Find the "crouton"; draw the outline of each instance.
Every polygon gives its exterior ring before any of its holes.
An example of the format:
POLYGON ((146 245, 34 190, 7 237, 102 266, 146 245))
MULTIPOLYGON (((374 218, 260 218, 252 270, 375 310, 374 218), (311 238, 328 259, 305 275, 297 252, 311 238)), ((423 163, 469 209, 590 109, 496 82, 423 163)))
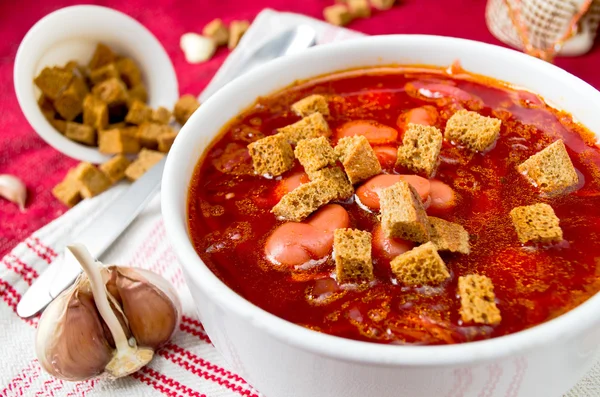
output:
POLYGON ((132 163, 129 159, 123 155, 120 154, 113 157, 104 163, 99 166, 100 170, 108 177, 113 184, 121 180, 125 177, 125 169, 132 163))
POLYGON ((191 116, 196 109, 201 105, 194 96, 188 94, 179 98, 174 108, 174 116, 176 120, 179 124, 184 125, 191 116))
POLYGON ((422 174, 428 177, 432 176, 437 168, 439 155, 442 145, 443 137, 441 131, 435 127, 409 123, 403 137, 403 145, 398 148, 398 153, 396 165, 400 165, 416 173, 422 174))
POLYGON ((354 18, 369 18, 371 15, 371 9, 367 0, 348 0, 347 2, 349 11, 353 19, 354 18))
POLYGON ((138 135, 141 146, 154 150, 158 148, 158 137, 164 134, 169 133, 174 133, 173 128, 168 125, 158 124, 148 122, 144 122, 139 126, 138 135))
POLYGON ((323 16, 326 21, 334 25, 339 26, 344 26, 348 24, 352 21, 352 16, 349 10, 345 5, 341 4, 337 4, 328 6, 323 9, 323 16))
POLYGON ((136 100, 130 103, 128 114, 127 112, 125 119, 126 122, 131 124, 140 125, 145 122, 149 121, 152 115, 152 109, 147 106, 141 101, 136 100))
POLYGON ((392 271, 399 282, 407 286, 426 285, 438 285, 450 277, 450 274, 445 264, 439 255, 435 246, 432 242, 427 242, 394 258, 390 263, 392 271))
POLYGON ((97 46, 95 51, 88 65, 91 71, 98 68, 109 64, 115 62, 117 57, 115 53, 107 46, 101 43, 100 42, 97 46))
POLYGON ((136 87, 143 84, 142 78, 142 74, 138 67, 136 63, 133 59, 127 57, 123 57, 118 59, 116 63, 116 67, 120 75, 121 80, 125 83, 128 88, 136 87))
POLYGON ((373 267, 371 255, 371 242, 372 238, 369 232, 353 229, 335 229, 334 234, 333 256, 336 264, 336 274, 338 283, 345 283, 365 281, 369 281, 373 279, 373 267))
POLYGON ((327 100, 324 96, 320 95, 310 95, 298 101, 291 105, 291 108, 294 113, 301 117, 305 117, 310 115, 314 113, 320 113, 324 116, 329 116, 330 113, 327 100))
POLYGON ((65 136, 70 139, 88 145, 92 146, 96 144, 96 133, 93 127, 70 121, 66 123, 65 136))
POLYGON ((88 94, 85 98, 83 104, 83 123, 89 126, 98 130, 101 130, 107 127, 109 119, 108 108, 106 103, 92 95, 88 94))
POLYGON ((171 117, 171 112, 167 109, 163 107, 158 107, 152 111, 151 118, 150 116, 150 121, 159 124, 169 124, 171 117))
POLYGON ((411 185, 404 181, 400 181, 395 184, 380 191, 381 222, 384 233, 387 237, 395 237, 422 243, 430 240, 430 225, 419 195, 411 185))
POLYGON ((65 133, 66 135, 67 123, 65 120, 55 119, 51 119, 53 120, 49 120, 50 124, 59 132, 64 135, 65 133))
POLYGON ((321 113, 313 113, 299 121, 290 125, 278 129, 277 132, 283 134, 291 144, 297 144, 300 140, 314 138, 321 136, 329 137, 332 134, 326 121, 321 113))
POLYGON ((378 174, 382 172, 382 168, 376 155, 365 136, 359 135, 341 138, 335 148, 335 153, 338 156, 351 183, 355 184, 378 174))
POLYGON ((74 177, 80 184, 80 193, 83 198, 89 198, 97 195, 108 189, 112 184, 109 178, 101 171, 90 163, 83 162, 76 167, 74 173, 74 177))
POLYGON ((100 134, 102 130, 106 130, 122 128, 137 128, 135 127, 127 127, 127 124, 124 122, 115 122, 117 123, 108 124, 104 129, 100 129, 99 131, 99 135, 100 134))
POLYGON ((158 146, 158 150, 161 152, 165 153, 169 152, 170 149, 173 144, 177 134, 175 131, 171 130, 172 131, 162 133, 162 134, 157 137, 158 146))
POLYGON ((460 110, 453 115, 447 122, 444 135, 447 140, 466 146, 469 150, 481 152, 486 150, 495 142, 499 135, 502 120, 494 118, 482 116, 476 112, 464 110, 460 110))
POLYGON ((474 323, 495 325, 501 322, 501 314, 495 303, 495 296, 492 282, 487 276, 471 274, 466 276, 459 277, 458 284, 458 291, 461 302, 460 314, 463 322, 468 323, 474 323))
POLYGON ((72 207, 81 201, 82 197, 80 191, 81 186, 79 181, 75 177, 75 169, 71 169, 63 180, 52 189, 52 193, 54 197, 67 206, 72 207))
POLYGON ((330 165, 334 165, 336 161, 336 155, 327 138, 320 136, 322 137, 303 140, 299 141, 294 151, 295 156, 299 161, 307 173, 324 168, 330 165))
POLYGON ((147 96, 147 91, 144 85, 143 84, 139 84, 129 89, 128 94, 128 104, 131 104, 134 100, 138 100, 146 104, 148 95, 147 96))
POLYGON ((390 9, 394 5, 395 1, 396 0, 370 0, 371 5, 375 8, 382 11, 390 9))
POLYGON ((101 153, 108 154, 113 154, 136 153, 140 151, 140 144, 137 138, 130 133, 127 128, 117 128, 115 129, 105 130, 99 133, 98 148, 101 153))
POLYGON ((56 111, 54 107, 53 103, 48 97, 43 94, 39 97, 38 101, 38 105, 45 118, 50 121, 50 120, 54 119, 56 115, 56 111))
POLYGON ((238 44, 242 37, 248 29, 250 25, 249 21, 243 20, 241 21, 232 21, 230 25, 229 37, 228 44, 228 50, 232 50, 237 47, 238 44))
POLYGON ((84 99, 88 93, 88 88, 83 78, 75 77, 67 88, 60 93, 54 102, 54 107, 64 120, 70 121, 74 120, 83 110, 83 103, 84 99))
POLYGON ((129 180, 134 181, 140 178, 140 177, 157 163, 161 161, 164 158, 165 154, 156 151, 150 150, 144 148, 140 152, 137 159, 128 166, 125 171, 125 175, 129 180))
POLYGON ((455 252, 463 254, 470 254, 469 233, 459 224, 447 221, 440 218, 428 216, 428 220, 430 225, 430 235, 431 241, 436 247, 437 251, 446 251, 455 252))
POLYGON ((202 33, 203 36, 211 38, 217 46, 228 44, 229 38, 229 30, 219 17, 210 22, 203 28, 202 33))
POLYGON ((57 67, 45 67, 34 80, 34 82, 44 95, 54 101, 59 95, 63 91, 70 85, 74 77, 73 71, 67 71, 57 67))
POLYGON ((97 84, 110 78, 120 78, 120 74, 114 62, 109 64, 105 65, 90 71, 89 76, 90 80, 93 84, 97 84))
POLYGON ((553 209, 550 205, 543 203, 539 203, 533 205, 517 207, 513 208, 510 212, 511 218, 519 239, 521 243, 534 242, 547 243, 561 241, 563 238, 562 230, 559 225, 559 219, 555 214, 553 209))
POLYGON ((568 192, 577 186, 579 180, 577 174, 564 145, 563 140, 558 140, 539 152, 533 155, 517 167, 518 171, 523 174, 543 193, 549 196, 556 196, 568 192))
POLYGON ((248 145, 250 156, 252 157, 254 169, 256 174, 261 175, 267 174, 273 176, 277 176, 292 168, 294 161, 294 153, 291 146, 282 134, 275 134, 253 142, 248 145))
POLYGON ((330 192, 331 200, 345 200, 351 197, 354 193, 354 189, 343 170, 337 166, 325 168, 307 173, 311 181, 321 180, 328 185, 326 186, 330 192))
POLYGON ((127 90, 125 85, 120 79, 114 78, 110 78, 96 85, 92 89, 92 94, 93 94, 108 105, 110 106, 122 104, 126 103, 128 98, 127 94, 127 90))

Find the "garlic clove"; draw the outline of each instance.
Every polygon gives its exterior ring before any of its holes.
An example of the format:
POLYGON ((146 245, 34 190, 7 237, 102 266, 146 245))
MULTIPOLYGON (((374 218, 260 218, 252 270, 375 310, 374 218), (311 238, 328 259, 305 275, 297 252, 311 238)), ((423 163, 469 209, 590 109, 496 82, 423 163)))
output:
POLYGON ((18 178, 14 176, 6 174, 2 174, 4 175, 0 175, 0 196, 18 205, 21 212, 25 212, 25 204, 27 197, 27 190, 25 184, 18 178))
POLYGON ((110 268, 117 274, 116 284, 125 316, 128 320, 131 332, 139 345, 156 349, 168 341, 176 330, 181 318, 181 304, 177 295, 167 281, 157 274, 139 269, 135 269, 123 267, 114 267, 110 268))
POLYGON ((216 50, 216 45, 214 40, 195 33, 184 33, 180 39, 180 46, 188 63, 194 64, 203 62, 211 58, 216 50))
POLYGON ((113 349, 105 338, 102 322, 94 305, 93 296, 83 288, 87 282, 87 277, 81 276, 74 285, 56 298, 46 309, 41 316, 36 335, 36 352, 40 363, 45 370, 52 375, 65 380, 80 381, 100 375, 113 357, 113 349))

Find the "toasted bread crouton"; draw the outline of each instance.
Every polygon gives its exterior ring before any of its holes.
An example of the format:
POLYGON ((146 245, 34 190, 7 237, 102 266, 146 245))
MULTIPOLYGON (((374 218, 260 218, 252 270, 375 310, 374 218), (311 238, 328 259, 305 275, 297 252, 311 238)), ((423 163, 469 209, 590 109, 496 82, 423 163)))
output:
POLYGON ((333 4, 335 5, 328 6, 323 9, 323 16, 325 20, 331 24, 338 26, 344 26, 352 21, 352 15, 347 7, 343 4, 333 4))
POLYGON ((321 136, 329 137, 332 134, 326 121, 321 113, 313 113, 299 121, 290 125, 278 129, 277 131, 285 136, 288 141, 292 144, 297 144, 300 140, 314 138, 321 136))
POLYGON ((128 112, 125 118, 126 122, 131 124, 140 125, 145 122, 149 121, 152 115, 152 109, 148 107, 145 103, 137 100, 130 103, 128 112))
POLYGON ((144 85, 143 84, 139 84, 129 89, 128 94, 128 104, 131 104, 134 100, 138 100, 146 104, 148 95, 147 96, 147 91, 144 85))
POLYGON ((539 152, 533 155, 517 167, 518 171, 526 176, 543 193, 550 196, 560 195, 573 189, 578 183, 578 176, 567 152, 564 144, 562 140, 558 140, 539 152))
POLYGON ((336 274, 338 283, 344 283, 365 281, 369 281, 373 279, 373 267, 371 255, 371 242, 372 238, 369 232, 349 228, 347 229, 335 229, 334 234, 333 256, 336 264, 336 274))
POLYGON ((380 10, 386 10, 391 9, 395 2, 395 0, 370 0, 372 6, 377 9, 380 10))
POLYGON ((347 2, 350 13, 353 18, 369 18, 371 15, 371 9, 368 0, 348 0, 347 2))
POLYGON ((169 124, 172 115, 170 111, 167 109, 163 107, 159 107, 153 110, 151 115, 150 120, 151 121, 158 124, 169 124))
POLYGON ((437 251, 446 251, 455 252, 463 254, 470 254, 469 233, 459 224, 450 222, 440 218, 429 216, 428 219, 430 226, 430 235, 431 241, 436 247, 437 251))
POLYGON ((110 106, 123 104, 127 102, 128 98, 126 86, 120 79, 116 78, 110 78, 96 85, 92 89, 92 94, 93 94, 110 106))
POLYGON ((345 200, 351 197, 354 193, 354 189, 343 170, 337 166, 325 168, 307 173, 311 181, 323 180, 327 183, 331 192, 332 200, 345 200))
POLYGON ((107 46, 101 43, 99 43, 96 48, 91 60, 88 65, 91 71, 98 68, 109 64, 115 62, 117 57, 115 53, 107 46))
POLYGON ((63 180, 52 189, 52 193, 57 199, 68 207, 72 207, 81 201, 82 197, 80 191, 81 186, 79 181, 76 179, 75 174, 76 174, 75 169, 71 169, 63 180))
POLYGON ((140 152, 136 160, 129 165, 125 171, 125 175, 129 180, 134 181, 138 179, 146 172, 153 167, 153 166, 164 158, 165 154, 156 151, 143 148, 140 152))
POLYGON ((50 120, 54 119, 56 115, 56 111, 53 104, 52 100, 43 94, 39 97, 38 101, 38 105, 45 118, 50 121, 50 120))
POLYGON ((98 147, 100 152, 106 154, 113 154, 136 153, 140 152, 140 145, 138 139, 130 132, 129 128, 114 128, 116 129, 104 130, 99 134, 98 141, 98 147))
POLYGON ((170 133, 175 133, 172 127, 168 125, 158 124, 147 122, 143 122, 139 127, 138 133, 138 137, 141 146, 150 149, 154 150, 158 148, 158 137, 165 134, 170 133))
POLYGON ((233 21, 230 23, 230 27, 228 45, 228 50, 232 50, 237 47, 238 44, 242 37, 250 26, 249 22, 245 20, 241 20, 239 21, 233 21))
POLYGON ((428 177, 432 176, 437 168, 439 155, 442 145, 443 137, 441 131, 435 127, 431 126, 425 126, 418 124, 409 123, 403 137, 403 145, 398 148, 398 153, 396 165, 400 165, 416 173, 422 174, 428 177))
POLYGON ((291 105, 291 108, 294 113, 301 117, 305 117, 317 112, 322 114, 324 116, 329 116, 329 109, 327 100, 324 96, 320 95, 310 95, 298 101, 291 105))
POLYGON ((102 101, 89 93, 85 98, 83 104, 83 123, 89 126, 98 130, 101 130, 108 126, 109 119, 109 114, 107 105, 102 101))
POLYGON ((75 77, 66 89, 60 93, 54 102, 54 107, 61 117, 67 121, 73 121, 83 110, 83 105, 84 99, 88 93, 88 88, 84 80, 79 77, 75 77))
POLYGON ((90 80, 94 85, 99 83, 110 78, 120 78, 120 74, 114 62, 109 64, 105 65, 95 69, 91 70, 89 74, 90 80))
POLYGON ((121 180, 125 177, 125 169, 132 163, 129 159, 123 155, 120 154, 113 157, 104 163, 99 166, 100 170, 110 179, 113 184, 121 180))
POLYGON ((161 152, 165 153, 169 152, 169 151, 172 146, 177 135, 175 131, 171 129, 171 131, 165 132, 160 135, 157 137, 158 145, 158 150, 161 152))
POLYGON ((67 121, 66 124, 65 136, 70 139, 91 146, 96 144, 96 132, 92 127, 78 123, 67 121))
POLYGON ((430 225, 419 195, 411 185, 404 181, 400 181, 395 184, 380 191, 381 222, 384 233, 387 237, 395 237, 422 243, 430 240, 430 225))
POLYGON ((109 178, 101 171, 90 163, 82 162, 75 169, 73 177, 80 183, 80 193, 83 198, 88 198, 93 197, 107 190, 112 184, 109 178))
POLYGON ((184 125, 194 112, 199 108, 200 104, 194 95, 186 94, 179 98, 174 107, 173 113, 176 120, 179 124, 184 125))
POLYGON ((70 85, 74 77, 74 73, 72 71, 68 71, 58 67, 45 67, 34 80, 35 85, 40 89, 45 96, 54 101, 59 95, 62 92, 70 85))
POLYGON ((563 238, 562 230, 559 225, 559 219, 555 214, 553 209, 550 205, 543 203, 539 203, 533 205, 517 207, 512 209, 510 213, 511 218, 519 239, 521 243, 532 242, 537 242, 544 243, 561 241, 563 238))
POLYGON ((390 263, 392 271, 399 282, 407 286, 426 285, 438 285, 450 277, 449 272, 445 264, 439 255, 432 241, 412 249, 394 258, 390 263))
POLYGON ((220 18, 216 18, 203 27, 202 34, 203 36, 211 38, 215 43, 218 46, 224 45, 228 43, 229 37, 229 30, 220 18))
POLYGON ((53 120, 49 120, 50 124, 59 132, 64 135, 65 133, 66 135, 67 124, 68 122, 64 121, 66 120, 55 119, 51 119, 53 120))
POLYGON ((252 157, 254 169, 256 174, 261 175, 267 174, 273 176, 277 176, 282 174, 292 168, 294 163, 294 153, 291 146, 283 134, 275 134, 258 140, 249 144, 248 147, 250 156, 252 157))
POLYGON ((362 135, 356 135, 354 136, 341 138, 335 148, 335 152, 340 160, 351 183, 355 184, 383 172, 380 163, 376 155, 366 137, 362 135))
POLYGON ((463 145, 473 151, 481 152, 486 150, 495 142, 499 135, 502 120, 483 116, 476 112, 464 110, 459 110, 447 122, 444 135, 447 140, 463 145))
POLYGON ((116 65, 118 72, 119 70, 120 77, 129 89, 143 84, 142 74, 138 67, 136 63, 133 59, 126 57, 122 57, 117 60, 116 65))
POLYGON ((294 151, 295 156, 303 167, 307 173, 319 170, 330 165, 334 165, 336 161, 336 156, 334 151, 326 137, 320 136, 322 137, 307 139, 299 141, 294 151))
POLYGON ((495 303, 495 296, 492 282, 487 276, 471 274, 466 276, 459 277, 458 284, 458 290, 461 302, 460 314, 463 322, 468 323, 474 323, 495 325, 501 322, 501 314, 495 303))

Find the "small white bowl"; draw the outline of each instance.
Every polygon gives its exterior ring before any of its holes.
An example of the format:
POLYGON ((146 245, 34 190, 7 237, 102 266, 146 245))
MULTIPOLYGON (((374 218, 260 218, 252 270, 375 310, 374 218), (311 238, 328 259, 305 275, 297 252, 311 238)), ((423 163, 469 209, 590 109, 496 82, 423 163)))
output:
POLYGON ((39 90, 32 81, 44 67, 56 65, 62 66, 73 59, 84 65, 88 63, 98 43, 102 42, 119 54, 133 58, 140 67, 148 93, 148 104, 152 107, 164 106, 170 109, 177 100, 179 95, 177 76, 168 54, 153 34, 136 20, 120 12, 101 6, 83 5, 64 8, 47 15, 35 24, 26 34, 17 51, 14 69, 14 86, 19 104, 26 118, 35 131, 49 144, 62 153, 79 160, 94 163, 100 163, 111 157, 100 153, 96 148, 82 145, 63 136, 45 119, 38 105, 39 90))

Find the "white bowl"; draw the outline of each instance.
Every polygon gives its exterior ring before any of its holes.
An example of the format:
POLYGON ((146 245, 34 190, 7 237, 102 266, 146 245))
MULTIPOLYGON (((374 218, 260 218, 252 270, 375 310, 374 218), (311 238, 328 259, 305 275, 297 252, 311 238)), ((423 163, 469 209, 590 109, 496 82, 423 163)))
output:
POLYGON ((64 8, 47 15, 35 24, 26 34, 17 51, 14 67, 14 82, 16 94, 23 113, 34 130, 51 146, 69 156, 79 160, 94 163, 100 163, 111 157, 102 154, 95 148, 79 144, 67 138, 54 129, 43 115, 37 104, 39 91, 32 81, 44 67, 58 65, 62 66, 72 59, 84 65, 89 62, 97 44, 101 42, 111 47, 116 53, 133 58, 140 67, 148 93, 148 104, 152 107, 164 106, 170 109, 177 100, 179 93, 176 73, 168 55, 160 43, 152 33, 134 19, 120 12, 100 6, 83 5, 64 8))
POLYGON ((600 132, 600 93, 586 83, 557 67, 509 49, 461 39, 414 35, 397 35, 365 38, 318 47, 288 58, 283 58, 250 72, 231 83, 213 96, 194 114, 181 131, 168 157, 163 179, 162 208, 168 236, 179 258, 205 328, 213 343, 235 369, 261 392, 270 397, 342 396, 346 397, 437 396, 561 396, 592 366, 600 341, 600 295, 595 296, 573 310, 549 322, 515 334, 478 342, 439 346, 393 346, 350 340, 315 332, 283 320, 251 304, 221 282, 204 264, 194 250, 188 235, 186 203, 190 179, 199 158, 224 125, 258 97, 285 87, 296 80, 355 67, 394 64, 419 64, 447 66, 458 58, 467 70, 506 81, 539 93, 552 104, 572 113, 574 117, 593 131, 600 132))

